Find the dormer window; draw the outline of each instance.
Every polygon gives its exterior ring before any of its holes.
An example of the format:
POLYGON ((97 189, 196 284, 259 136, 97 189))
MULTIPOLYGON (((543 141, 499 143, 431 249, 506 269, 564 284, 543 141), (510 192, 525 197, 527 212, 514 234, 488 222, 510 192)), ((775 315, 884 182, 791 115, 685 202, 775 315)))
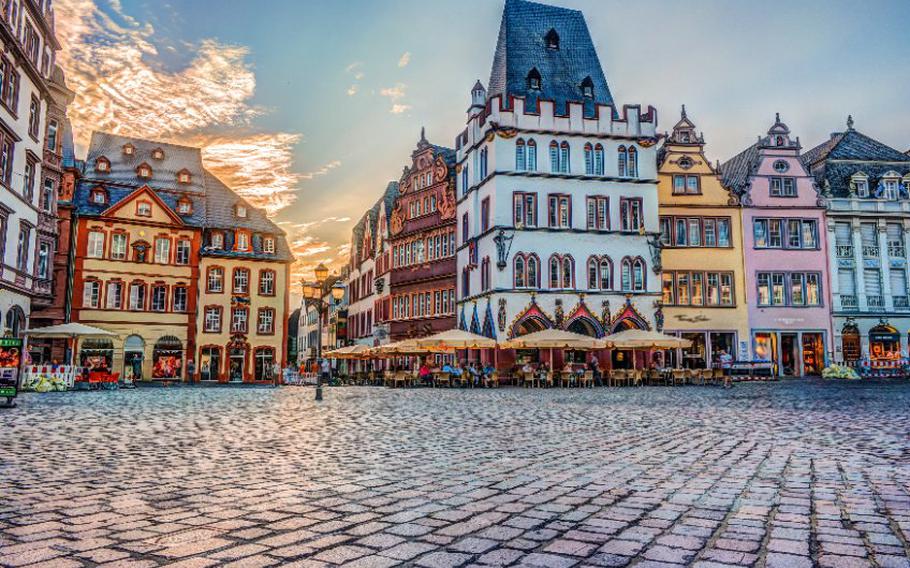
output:
POLYGON ((536 68, 532 68, 527 77, 528 87, 531 90, 541 90, 541 76, 536 68))
POLYGON ((152 206, 150 202, 146 201, 137 201, 136 214, 137 216, 146 217, 151 217, 152 213, 152 206))
POLYGON ((275 239, 270 236, 266 236, 263 240, 263 252, 267 254, 275 254, 275 239))
POLYGON ((219 232, 213 232, 211 235, 211 247, 215 249, 223 249, 224 245, 224 237, 223 233, 219 232))
POLYGON ((582 81, 581 85, 581 89, 583 97, 588 98, 594 98, 594 87, 593 82, 590 76, 588 76, 582 81))
POLYGON ((162 149, 161 148, 157 148, 152 151, 152 158, 158 160, 163 160, 164 158, 164 153, 162 149))
POLYGON ((135 148, 131 143, 127 143, 122 147, 123 153, 124 155, 131 156, 135 154, 135 148))
POLYGON ((238 231, 235 235, 236 250, 241 251, 248 251, 250 247, 250 236, 248 232, 242 231, 238 231))
POLYGON ((898 188, 899 184, 899 174, 893 171, 889 171, 882 177, 880 193, 879 197, 885 200, 889 200, 893 201, 899 199, 899 192, 898 188))
POLYGON ((146 163, 142 163, 144 164, 139 165, 136 170, 137 176, 144 179, 148 179, 152 177, 152 168, 146 163))
POLYGON ((190 215, 192 212, 192 201, 185 197, 179 200, 177 205, 178 213, 181 215, 190 215))
POLYGON ((189 184, 191 181, 191 175, 189 171, 184 169, 177 173, 177 179, 178 183, 185 184, 189 184))
POLYGON ((869 197, 869 191, 868 176, 862 172, 855 174, 851 177, 852 184, 856 194, 860 197, 869 197))
POLYGON ((246 218, 247 216, 247 209, 245 205, 241 204, 237 204, 235 207, 235 216, 239 218, 246 218))
POLYGON ((95 168, 96 172, 106 173, 110 172, 111 167, 110 162, 106 157, 102 156, 97 158, 95 162, 95 168))
POLYGON ((91 203, 98 205, 106 205, 108 201, 107 191, 103 188, 99 186, 100 187, 92 188, 90 196, 91 203))
POLYGON ((559 45, 560 39, 558 34, 555 29, 551 28, 545 36, 545 44, 548 49, 555 50, 559 50, 559 45))

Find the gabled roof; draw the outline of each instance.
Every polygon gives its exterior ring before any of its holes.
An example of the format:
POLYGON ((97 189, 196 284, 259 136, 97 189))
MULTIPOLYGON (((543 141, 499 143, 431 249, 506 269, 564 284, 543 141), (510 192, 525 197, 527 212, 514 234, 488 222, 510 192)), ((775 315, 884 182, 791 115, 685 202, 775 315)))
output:
POLYGON ((893 171, 904 177, 910 172, 910 156, 909 156, 850 127, 846 131, 832 134, 829 139, 803 154, 803 162, 815 177, 818 184, 825 192, 835 197, 849 197, 851 179, 855 174, 862 173, 868 177, 870 190, 874 190, 883 176, 893 171))
POLYGON ((910 162, 909 156, 854 129, 848 129, 847 131, 835 134, 827 141, 806 152, 803 159, 811 164, 820 160, 854 160, 875 161, 910 162))
POLYGON ((733 192, 738 195, 742 195, 745 191, 750 177, 759 163, 759 144, 755 143, 744 150, 720 166, 721 181, 723 185, 733 192))
POLYGON ((586 116, 592 115, 596 104, 615 105, 582 12, 523 0, 506 0, 489 83, 488 98, 501 94, 505 100, 509 95, 525 97, 528 110, 536 109, 538 99, 554 100, 556 113, 566 114, 568 101, 584 102, 586 116), (541 75, 541 90, 530 90, 527 78, 533 68, 541 75), (584 99, 580 85, 589 76, 593 84, 593 99, 584 99), (548 49, 545 38, 552 29, 559 35, 559 49, 548 49))
POLYGON ((146 185, 144 185, 130 193, 108 207, 102 214, 108 216, 112 215, 132 201, 136 200, 139 196, 144 195, 148 196, 155 204, 159 206, 172 221, 175 225, 183 225, 184 221, 175 211, 170 205, 164 202, 159 194, 146 185))
POLYGON ((170 144, 95 131, 92 135, 86 159, 87 166, 85 176, 101 181, 138 187, 146 184, 155 189, 166 189, 204 194, 204 170, 200 148, 170 144), (96 159, 102 156, 106 157, 112 165, 109 173, 94 173, 94 164, 96 159), (144 162, 151 168, 153 175, 148 179, 139 178, 136 173, 137 168, 144 162), (191 184, 180 184, 177 180, 177 173, 184 169, 190 170, 191 176, 191 184), (154 160, 151 152, 157 148, 163 149, 165 156, 160 160, 154 160), (124 154, 123 147, 130 143, 136 150, 130 155, 124 154))

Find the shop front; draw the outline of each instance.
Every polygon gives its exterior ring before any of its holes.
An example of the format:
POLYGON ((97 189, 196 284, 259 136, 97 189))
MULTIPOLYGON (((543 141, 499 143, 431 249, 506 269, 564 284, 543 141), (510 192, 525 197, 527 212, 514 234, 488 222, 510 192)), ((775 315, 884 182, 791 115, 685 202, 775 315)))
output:
POLYGON ((205 346, 200 349, 199 370, 201 381, 218 381, 221 375, 222 355, 222 348, 217 346, 205 346))
POLYGON ((814 331, 791 331, 758 331, 753 333, 753 350, 756 361, 766 361, 772 363, 772 373, 781 376, 788 376, 792 377, 820 375, 825 365, 825 341, 824 332, 814 331))
POLYGON ((95 371, 103 371, 107 372, 111 371, 113 365, 114 351, 114 345, 112 340, 108 339, 101 339, 89 338, 81 341, 79 352, 79 364, 84 368, 95 371))
POLYGON ((719 366, 720 357, 724 354, 729 354, 735 359, 737 355, 736 350, 737 333, 730 331, 687 331, 683 332, 665 331, 665 333, 683 338, 692 342, 691 347, 677 350, 669 350, 666 355, 667 363, 673 367, 696 369, 715 368, 719 366))
POLYGON ((159 380, 179 380, 183 374, 183 345, 179 338, 172 336, 164 336, 158 340, 155 344, 152 356, 152 378, 159 380))

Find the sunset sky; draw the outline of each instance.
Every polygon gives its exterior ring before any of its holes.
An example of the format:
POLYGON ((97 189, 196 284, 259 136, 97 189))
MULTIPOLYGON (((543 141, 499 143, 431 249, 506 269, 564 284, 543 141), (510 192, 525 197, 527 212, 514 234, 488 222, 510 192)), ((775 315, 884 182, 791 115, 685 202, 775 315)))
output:
MULTIPOLYGON (((93 128, 204 147, 207 164, 253 201, 268 208, 287 233, 298 256, 297 274, 308 272, 320 260, 338 265, 346 255, 351 227, 391 179, 397 179, 424 126, 432 143, 450 146, 464 122, 469 90, 476 79, 488 80, 503 2, 499 0, 219 0, 56 0, 58 36, 65 47, 59 58, 78 97, 69 111, 74 122, 80 158, 93 128)), ((672 1, 561 0, 558 4, 584 11, 616 102, 657 106, 662 131, 673 127, 682 102, 707 139, 709 158, 724 160, 749 145, 770 126, 777 111, 807 149, 843 127, 848 113, 854 116, 857 129, 905 151, 910 145, 910 75, 905 68, 910 56, 910 1, 672 1)))

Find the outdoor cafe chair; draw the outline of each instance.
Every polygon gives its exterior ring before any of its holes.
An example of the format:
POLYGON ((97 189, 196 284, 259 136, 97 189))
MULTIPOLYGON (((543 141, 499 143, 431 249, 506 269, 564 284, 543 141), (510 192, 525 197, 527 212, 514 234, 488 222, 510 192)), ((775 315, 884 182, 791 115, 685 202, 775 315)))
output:
POLYGON ((484 375, 483 384, 484 386, 490 388, 494 388, 499 386, 500 376, 498 371, 494 371, 493 373, 488 376, 484 375))
POLYGON ((593 388, 594 384, 594 372, 591 370, 586 370, 580 379, 580 385, 583 387, 593 388))
POLYGON ((521 374, 522 384, 526 387, 531 387, 535 386, 536 382, 536 378, 535 374, 532 370, 531 372, 522 372, 521 374))
POLYGON ((560 374, 560 387, 569 387, 573 386, 574 380, 574 374, 571 372, 562 371, 560 374))
POLYGON ((544 375, 540 382, 541 382, 541 386, 545 386, 547 388, 552 388, 554 385, 554 375, 553 371, 547 371, 544 375))
POLYGON ((674 387, 678 384, 686 384, 688 373, 685 369, 674 369, 671 374, 674 387))
POLYGON ((451 386, 452 378, 451 373, 445 372, 439 372, 434 375, 434 387, 447 386, 451 386))
POLYGON ((724 380, 724 368, 714 368, 712 376, 712 382, 716 384, 723 384, 724 380))

